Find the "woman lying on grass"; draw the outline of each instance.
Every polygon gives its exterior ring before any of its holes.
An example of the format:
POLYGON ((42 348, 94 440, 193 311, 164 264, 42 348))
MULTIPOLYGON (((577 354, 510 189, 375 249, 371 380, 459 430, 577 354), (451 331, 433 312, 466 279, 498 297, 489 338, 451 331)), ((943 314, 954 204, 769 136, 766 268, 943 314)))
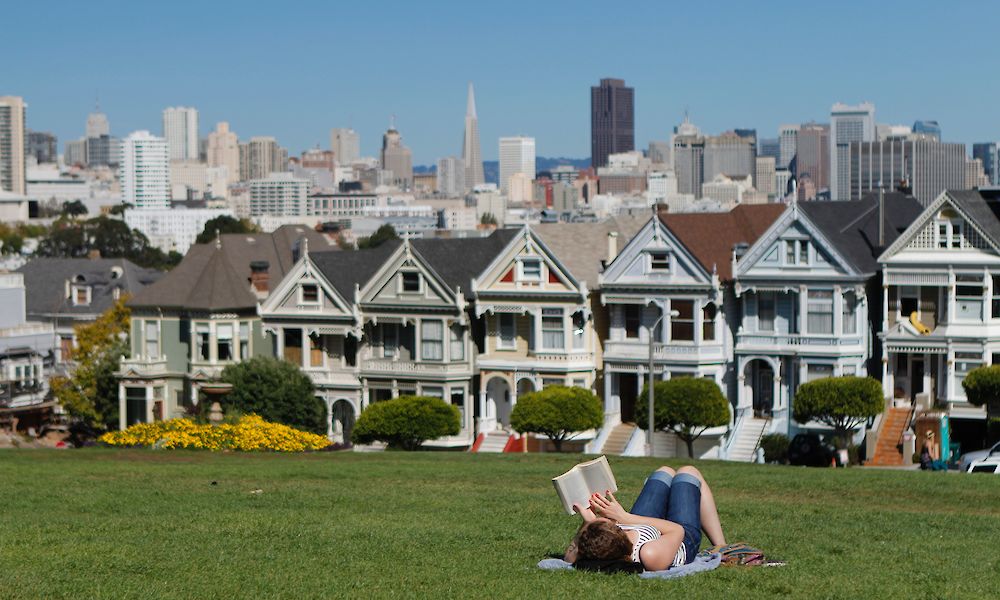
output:
POLYGON ((641 564, 646 571, 658 571, 692 562, 699 550, 703 529, 713 546, 726 544, 712 492, 699 471, 690 465, 676 470, 664 466, 653 472, 646 481, 630 512, 626 511, 610 492, 591 496, 589 506, 573 505, 584 521, 566 552, 565 560, 569 562, 625 560, 641 564))

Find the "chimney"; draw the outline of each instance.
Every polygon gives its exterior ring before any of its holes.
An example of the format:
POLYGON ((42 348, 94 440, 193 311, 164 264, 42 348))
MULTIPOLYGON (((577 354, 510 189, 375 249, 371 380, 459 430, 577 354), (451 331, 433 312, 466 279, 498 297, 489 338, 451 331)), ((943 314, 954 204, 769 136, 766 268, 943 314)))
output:
POLYGON ((267 293, 269 290, 269 261, 251 261, 250 266, 251 274, 249 280, 255 291, 261 293, 267 293))
POLYGON ((612 231, 607 234, 607 255, 606 264, 611 264, 618 254, 618 245, 617 243, 618 233, 612 231))
POLYGON ((659 202, 655 204, 655 211, 656 216, 662 219, 665 215, 669 213, 670 208, 668 204, 664 202, 659 202))

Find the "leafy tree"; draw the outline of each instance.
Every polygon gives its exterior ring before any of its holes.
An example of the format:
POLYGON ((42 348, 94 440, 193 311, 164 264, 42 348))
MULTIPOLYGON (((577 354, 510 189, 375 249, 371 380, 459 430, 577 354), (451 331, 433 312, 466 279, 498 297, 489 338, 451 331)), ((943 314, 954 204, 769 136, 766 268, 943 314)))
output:
POLYGON ((327 434, 326 406, 324 402, 315 396, 312 381, 296 365, 290 362, 268 357, 256 357, 249 360, 227 366, 221 374, 222 381, 232 384, 232 391, 219 402, 225 410, 234 409, 243 413, 255 413, 268 421, 277 422, 318 434, 327 434))
MULTIPOLYGON (((693 444, 707 429, 726 425, 729 421, 729 406, 719 387, 712 379, 683 377, 654 383, 654 429, 673 433, 686 444, 689 456, 694 457, 693 444)), ((648 426, 647 410, 637 410, 637 424, 644 429, 648 426)), ((647 407, 649 393, 647 384, 640 396, 642 405, 647 407)))
POLYGON ((251 221, 244 219, 239 219, 226 215, 221 215, 206 222, 204 229, 196 238, 196 243, 205 243, 210 242, 215 239, 217 234, 238 233, 242 234, 259 232, 259 229, 251 221))
POLYGON ((118 427, 118 383, 114 374, 118 367, 121 358, 128 355, 129 349, 130 311, 125 305, 126 298, 122 297, 109 309, 93 322, 76 326, 77 345, 73 352, 73 359, 76 365, 69 377, 54 377, 51 381, 52 393, 69 415, 91 427, 103 429, 118 427))
POLYGON ((967 374, 962 383, 968 402, 976 406, 985 406, 988 417, 989 436, 993 438, 998 427, 994 424, 1000 419, 1000 364, 975 368, 967 374))
POLYGON ((849 434, 868 419, 876 416, 881 413, 884 407, 882 387, 878 381, 869 377, 844 376, 823 378, 802 384, 796 391, 793 402, 794 418, 800 425, 815 420, 832 427, 843 448, 847 447, 849 434))
POLYGON ((87 256, 96 250, 103 258, 126 258, 141 266, 152 268, 167 269, 175 264, 161 250, 151 245, 147 237, 136 229, 131 229, 122 221, 102 216, 84 221, 72 221, 61 219, 55 222, 47 236, 42 238, 36 252, 37 256, 78 258, 87 256))
POLYGON ((511 413, 510 420, 512 428, 521 433, 530 432, 543 434, 551 439, 557 452, 561 451, 562 445, 573 433, 599 427, 603 421, 603 410, 601 400, 588 390, 579 387, 549 386, 538 391, 519 396, 511 413))
POLYGON ((86 215, 88 210, 84 203, 81 200, 65 201, 62 206, 61 214, 71 217, 76 217, 86 215))
POLYGON ((374 248, 390 240, 399 239, 399 237, 393 226, 389 224, 384 224, 377 229, 371 236, 360 238, 357 243, 359 249, 363 249, 374 248))
POLYGON ((483 225, 491 225, 496 226, 498 223, 496 217, 492 213, 486 212, 481 217, 480 223, 483 225))
POLYGON ((398 448, 406 450, 417 450, 427 440, 449 435, 457 435, 461 428, 459 409, 439 398, 420 396, 402 396, 395 399, 370 404, 361 414, 354 427, 351 441, 357 444, 367 444, 376 441, 384 441, 392 448, 398 448))
POLYGON ((120 203, 112 207, 107 213, 114 216, 119 216, 123 215, 125 211, 134 208, 133 204, 127 203, 120 203))

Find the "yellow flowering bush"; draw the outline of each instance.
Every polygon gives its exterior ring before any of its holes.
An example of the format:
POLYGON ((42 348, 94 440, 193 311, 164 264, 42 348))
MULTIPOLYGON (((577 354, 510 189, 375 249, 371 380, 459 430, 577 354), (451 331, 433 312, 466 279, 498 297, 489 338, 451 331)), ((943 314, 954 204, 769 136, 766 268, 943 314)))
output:
POLYGON ((188 449, 299 452, 309 450, 319 450, 331 444, 326 437, 298 430, 282 424, 269 422, 254 414, 241 417, 238 422, 217 425, 199 424, 189 419, 175 419, 150 423, 138 423, 124 430, 106 433, 98 440, 109 445, 130 447, 145 446, 169 449, 181 448, 188 449))

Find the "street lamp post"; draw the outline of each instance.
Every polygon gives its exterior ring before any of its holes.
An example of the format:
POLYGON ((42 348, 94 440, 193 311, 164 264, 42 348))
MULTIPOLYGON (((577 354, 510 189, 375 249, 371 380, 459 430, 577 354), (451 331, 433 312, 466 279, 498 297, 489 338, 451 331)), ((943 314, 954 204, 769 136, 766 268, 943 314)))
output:
MULTIPOLYGON (((647 397, 648 411, 646 450, 646 455, 652 457, 653 453, 654 413, 654 390, 655 378, 654 367, 655 329, 661 324, 666 313, 665 305, 655 300, 651 302, 660 308, 660 315, 656 320, 649 331, 648 378, 648 393, 647 397)), ((671 310, 669 314, 671 318, 678 316, 679 312, 675 310, 671 310)))

